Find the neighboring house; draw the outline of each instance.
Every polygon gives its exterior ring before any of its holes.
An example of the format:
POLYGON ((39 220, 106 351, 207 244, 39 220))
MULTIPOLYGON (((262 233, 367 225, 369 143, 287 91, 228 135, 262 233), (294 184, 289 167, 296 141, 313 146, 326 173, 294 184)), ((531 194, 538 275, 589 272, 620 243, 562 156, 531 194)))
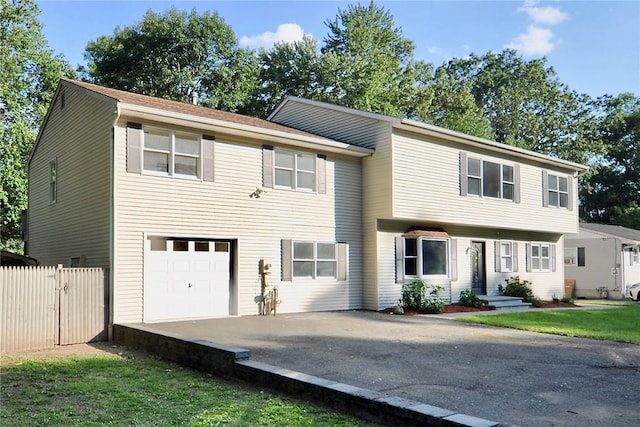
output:
POLYGON ((278 288, 278 313, 328 310, 381 309, 398 303, 402 283, 418 277, 444 286, 446 299, 456 302, 462 290, 472 288, 479 294, 497 294, 497 286, 512 275, 533 281, 535 294, 543 298, 563 294, 564 274, 558 260, 563 252, 563 234, 577 232, 576 177, 586 167, 432 126, 295 98, 286 99, 268 121, 197 106, 134 94, 64 79, 59 85, 29 160, 28 253, 44 264, 110 267, 112 322, 118 323, 257 314, 261 291, 261 265, 269 265, 266 286, 278 288))
POLYGON ((401 283, 416 278, 444 286, 447 300, 457 302, 461 291, 472 288, 477 294, 498 295, 498 286, 513 275, 531 281, 535 296, 545 299, 564 295, 564 275, 562 266, 563 234, 578 232, 577 195, 577 176, 586 170, 585 166, 418 122, 373 114, 319 102, 289 97, 270 115, 269 120, 346 143, 373 149, 375 153, 362 159, 363 251, 363 308, 376 310, 395 304, 400 296, 401 283))
POLYGON ((576 279, 574 296, 578 298, 600 298, 604 296, 616 299, 621 299, 632 284, 640 283, 640 231, 619 226, 602 224, 586 223, 580 223, 578 233, 566 235, 565 239, 564 262, 566 279, 576 279))

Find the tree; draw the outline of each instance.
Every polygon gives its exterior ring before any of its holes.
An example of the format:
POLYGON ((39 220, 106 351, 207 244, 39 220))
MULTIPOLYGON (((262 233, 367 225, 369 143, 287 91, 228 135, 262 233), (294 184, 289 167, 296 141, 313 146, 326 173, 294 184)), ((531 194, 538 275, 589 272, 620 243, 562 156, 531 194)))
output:
POLYGON ((588 222, 610 223, 640 229, 640 98, 629 93, 616 96, 603 96, 594 103, 594 107, 599 107, 597 131, 599 137, 605 145, 607 153, 594 159, 594 171, 586 180, 581 192, 581 217, 588 222))
POLYGON ((0 118, 2 122, 0 129, 0 246, 18 250, 21 231, 21 215, 27 204, 27 180, 25 164, 34 143, 39 127, 61 77, 72 77, 76 76, 68 63, 48 49, 38 19, 39 9, 33 0, 14 1, 8 0, 0 0, 0 118))
POLYGON ((298 96, 310 99, 319 99, 320 87, 319 83, 320 63, 320 54, 316 40, 309 36, 305 36, 302 40, 290 43, 283 42, 277 43, 269 50, 263 49, 258 54, 260 66, 259 84, 255 89, 250 102, 243 111, 246 114, 252 114, 261 117, 266 117, 287 96, 298 96))
POLYGON ((590 122, 592 118, 589 109, 589 97, 572 91, 564 84, 560 82, 553 68, 547 67, 545 59, 525 61, 512 50, 506 50, 498 54, 490 52, 481 56, 473 54, 467 58, 451 60, 446 66, 447 74, 468 84, 478 107, 482 109, 489 121, 496 141, 549 155, 579 162, 586 162, 589 158, 602 152, 602 147, 592 135, 590 122))
POLYGON ((242 107, 255 86, 259 70, 256 58, 253 54, 237 47, 236 37, 232 29, 217 13, 206 12, 200 16, 194 9, 190 14, 172 8, 162 15, 149 10, 141 22, 133 26, 115 29, 113 36, 102 36, 88 44, 85 51, 85 58, 88 62, 88 70, 83 70, 84 78, 95 83, 122 90, 186 102, 191 102, 196 95, 202 105, 225 110, 235 111, 242 107))
POLYGON ((394 116, 403 116, 403 98, 410 94, 414 82, 409 77, 414 76, 412 59, 414 48, 413 42, 403 37, 401 29, 395 26, 392 14, 383 8, 376 6, 373 1, 368 6, 358 5, 349 5, 347 10, 339 10, 336 18, 325 22, 329 29, 322 48, 322 67, 321 84, 323 88, 322 99, 340 105, 372 112, 394 116))

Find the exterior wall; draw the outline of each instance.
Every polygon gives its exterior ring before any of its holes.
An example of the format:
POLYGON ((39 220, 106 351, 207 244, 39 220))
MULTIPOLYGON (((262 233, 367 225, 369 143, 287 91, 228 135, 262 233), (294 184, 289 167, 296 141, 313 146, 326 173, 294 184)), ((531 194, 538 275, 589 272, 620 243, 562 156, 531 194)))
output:
MULTIPOLYGON (((463 224, 479 227, 495 227, 525 230, 543 230, 554 233, 576 232, 578 219, 575 209, 576 201, 573 201, 574 210, 543 207, 542 182, 542 166, 524 162, 520 159, 506 157, 502 158, 485 151, 472 151, 470 147, 464 147, 397 132, 393 137, 393 217, 401 219, 428 220, 442 223, 463 224), (496 198, 460 195, 460 151, 491 161, 520 164, 520 191, 521 203, 496 198)), ((573 179, 573 195, 577 195, 576 180, 573 179)), ((569 171, 548 171, 566 175, 569 171)))
POLYGON ((237 244, 233 314, 246 315, 259 314, 256 299, 260 294, 259 260, 264 257, 272 266, 267 285, 278 287, 281 304, 277 307, 279 313, 362 308, 362 237, 361 172, 359 159, 327 155, 327 194, 304 193, 289 190, 269 189, 259 198, 248 197, 258 188, 262 188, 262 146, 260 141, 237 140, 215 132, 215 182, 135 174, 126 172, 126 122, 123 118, 116 130, 115 233, 116 242, 114 274, 114 321, 118 323, 143 321, 143 233, 173 236, 217 238, 234 240, 237 244), (281 282, 281 239, 329 242, 347 242, 349 246, 349 278, 347 283, 329 279, 295 279, 291 282, 281 282))
POLYGON ((115 103, 88 92, 63 83, 57 96, 51 106, 46 124, 42 129, 37 147, 29 165, 28 252, 43 265, 69 264, 71 257, 84 257, 86 266, 109 267, 110 209, 111 198, 110 175, 110 162, 115 103), (49 163, 55 158, 57 162, 57 201, 49 204, 49 163), (64 96, 64 109, 61 104, 64 96))
MULTIPOLYGON (((563 240, 558 234, 517 231, 513 231, 506 234, 492 229, 484 229, 465 226, 449 226, 445 228, 451 239, 456 239, 457 280, 425 280, 426 283, 438 284, 445 288, 441 296, 451 303, 459 302, 460 291, 471 288, 471 257, 468 251, 472 241, 485 242, 485 264, 487 295, 499 295, 498 285, 505 284, 505 279, 517 276, 522 280, 530 280, 534 295, 545 300, 550 300, 554 295, 560 298, 564 296, 564 274, 562 266, 563 240), (543 242, 556 244, 555 271, 541 272, 526 272, 526 244, 530 242, 543 242), (494 259, 495 249, 495 241, 508 240, 518 243, 518 272, 496 272, 494 259)), ((380 221, 377 233, 377 239, 379 247, 378 258, 378 267, 379 309, 394 306, 400 298, 402 285, 395 282, 395 238, 400 236, 411 226, 429 227, 435 225, 427 223, 411 223, 396 221, 380 221)))
POLYGON ((583 238, 566 238, 566 248, 576 248, 581 247, 585 248, 585 266, 565 266, 565 274, 567 279, 576 279, 575 298, 601 298, 602 294, 597 288, 607 287, 609 297, 618 299, 623 297, 626 286, 640 282, 640 264, 631 264, 630 259, 631 253, 622 251, 622 245, 619 239, 602 235, 594 235, 590 238, 586 233, 583 238))

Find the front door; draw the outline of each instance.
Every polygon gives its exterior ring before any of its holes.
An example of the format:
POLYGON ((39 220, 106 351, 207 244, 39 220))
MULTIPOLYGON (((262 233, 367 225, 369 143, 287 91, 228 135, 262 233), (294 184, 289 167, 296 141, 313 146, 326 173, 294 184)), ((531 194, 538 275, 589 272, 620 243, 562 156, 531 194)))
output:
POLYGON ((471 249, 470 253, 471 261, 471 273, 472 291, 477 295, 486 295, 486 283, 485 260, 485 242, 471 242, 471 249))

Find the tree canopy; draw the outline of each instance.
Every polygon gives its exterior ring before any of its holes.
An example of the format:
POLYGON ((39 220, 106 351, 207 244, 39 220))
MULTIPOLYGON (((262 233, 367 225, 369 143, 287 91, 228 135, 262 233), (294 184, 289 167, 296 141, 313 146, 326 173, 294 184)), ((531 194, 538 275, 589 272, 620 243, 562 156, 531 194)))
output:
POLYGON ((0 118, 2 122, 0 129, 0 246, 18 250, 21 233, 21 213, 27 206, 27 180, 25 165, 38 132, 39 127, 61 77, 75 77, 71 66, 48 48, 38 20, 39 9, 33 0, 20 1, 0 0, 0 118))
POLYGON ((189 13, 172 8, 161 15, 149 10, 140 22, 133 26, 115 29, 113 36, 102 36, 87 45, 85 55, 89 68, 82 71, 85 79, 95 83, 118 89, 191 103, 192 97, 197 96, 201 105, 235 112, 243 104, 257 83, 258 65, 256 57, 249 52, 238 48, 234 31, 216 12, 199 14, 194 9, 189 13))

